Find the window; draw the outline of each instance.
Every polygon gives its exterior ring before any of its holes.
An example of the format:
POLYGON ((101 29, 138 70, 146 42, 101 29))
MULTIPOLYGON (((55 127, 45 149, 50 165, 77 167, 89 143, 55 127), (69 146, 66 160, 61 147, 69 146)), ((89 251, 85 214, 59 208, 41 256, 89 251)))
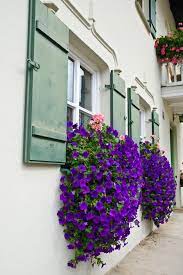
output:
POLYGON ((145 139, 146 137, 146 109, 145 111, 144 107, 141 106, 140 109, 140 135, 141 139, 145 139))
POLYGON ((140 99, 140 136, 142 140, 147 140, 151 141, 150 135, 151 136, 152 134, 152 115, 150 106, 141 96, 140 99))
POLYGON ((95 102, 97 99, 97 73, 93 70, 85 63, 80 59, 72 54, 71 54, 69 58, 68 73, 68 93, 67 98, 68 102, 67 113, 67 119, 76 123, 86 125, 90 119, 92 114, 97 111, 95 107, 95 102))
POLYGON ((156 0, 136 0, 136 6, 139 13, 141 17, 144 24, 150 33, 151 33, 154 39, 156 36, 156 0))

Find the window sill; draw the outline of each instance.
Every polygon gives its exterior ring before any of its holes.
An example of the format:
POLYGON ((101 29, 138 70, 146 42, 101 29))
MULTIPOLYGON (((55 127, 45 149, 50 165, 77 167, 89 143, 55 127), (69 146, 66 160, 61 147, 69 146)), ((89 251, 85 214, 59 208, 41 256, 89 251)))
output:
POLYGON ((136 8, 141 18, 143 23, 144 23, 144 25, 146 28, 149 34, 151 33, 151 30, 146 18, 140 5, 138 2, 138 0, 135 0, 135 2, 136 8))

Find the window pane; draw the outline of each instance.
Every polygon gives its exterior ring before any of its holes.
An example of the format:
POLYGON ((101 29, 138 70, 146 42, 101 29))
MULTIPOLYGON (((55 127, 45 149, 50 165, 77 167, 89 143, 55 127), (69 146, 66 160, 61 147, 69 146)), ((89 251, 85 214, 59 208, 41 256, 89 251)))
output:
POLYGON ((176 80, 177 82, 182 81, 181 75, 182 65, 183 64, 178 64, 175 66, 176 74, 176 80))
POLYGON ((87 114, 84 113, 80 111, 79 120, 80 125, 82 125, 86 127, 91 118, 91 115, 87 114))
POLYGON ((68 61, 68 92, 67 97, 68 101, 69 101, 73 102, 73 98, 74 82, 74 61, 70 59, 68 61))
POLYGON ((67 121, 73 121, 73 109, 71 107, 67 107, 67 121))
POLYGON ((145 138, 146 136, 146 128, 145 115, 145 111, 144 110, 140 110, 140 134, 141 138, 145 138))
POLYGON ((92 88, 92 75, 87 70, 82 67, 80 69, 80 88, 81 86, 80 93, 80 106, 86 109, 91 111, 92 109, 92 98, 91 94, 92 88))

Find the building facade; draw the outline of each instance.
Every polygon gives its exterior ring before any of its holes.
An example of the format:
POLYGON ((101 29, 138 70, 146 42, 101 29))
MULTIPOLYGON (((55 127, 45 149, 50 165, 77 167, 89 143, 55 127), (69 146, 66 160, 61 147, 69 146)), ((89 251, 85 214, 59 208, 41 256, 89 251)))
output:
POLYGON ((153 230, 152 222, 142 220, 139 209, 140 227, 133 229, 128 241, 128 245, 117 252, 102 256, 107 264, 103 269, 93 268, 88 264, 80 264, 77 270, 70 270, 67 266, 67 262, 71 254, 67 249, 62 229, 58 223, 56 213, 60 206, 59 193, 60 164, 65 162, 65 138, 64 131, 60 133, 48 129, 47 121, 56 128, 54 114, 62 118, 60 124, 62 129, 65 116, 76 122, 85 123, 93 113, 103 112, 107 124, 111 123, 123 133, 127 134, 129 129, 128 118, 129 107, 127 89, 134 95, 138 95, 138 113, 139 119, 134 129, 134 137, 137 141, 140 137, 148 139, 152 134, 152 112, 156 112, 159 117, 157 123, 161 147, 166 151, 166 155, 172 163, 177 179, 177 208, 181 204, 179 180, 179 173, 183 159, 183 131, 179 117, 183 112, 183 73, 175 72, 175 76, 173 81, 169 79, 169 71, 158 63, 154 47, 154 38, 166 34, 177 27, 168 0, 146 1, 128 0, 122 1, 98 0, 56 0, 39 2, 39 0, 20 0, 11 2, 7 1, 2 3, 0 20, 1 40, 1 85, 2 89, 1 108, 1 154, 2 158, 0 204, 1 213, 0 258, 0 273, 4 275, 51 275, 67 275, 71 274, 86 275, 94 275, 103 274, 116 264, 145 237, 153 230), (114 96, 115 84, 118 83, 122 99, 114 96), (58 91, 60 86, 61 94, 52 94, 53 86, 58 91), (35 88, 37 93, 33 95, 29 90, 35 88), (63 91, 67 91, 67 98, 63 97, 63 91), (39 72, 43 80, 48 82, 40 82, 39 72), (42 118, 42 124, 38 124, 38 118, 42 118), (44 44, 45 39, 49 40, 49 45, 44 44), (122 129, 120 120, 123 119, 122 129), (56 106, 53 111, 52 104, 56 106), (178 74, 182 79, 177 78, 178 74))

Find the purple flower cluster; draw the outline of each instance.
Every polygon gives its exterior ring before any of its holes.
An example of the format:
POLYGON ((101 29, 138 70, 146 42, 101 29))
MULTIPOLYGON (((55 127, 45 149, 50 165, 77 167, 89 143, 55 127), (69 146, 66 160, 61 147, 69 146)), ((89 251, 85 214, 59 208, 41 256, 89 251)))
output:
POLYGON ((95 131, 89 124, 86 130, 83 126, 73 125, 69 122, 68 134, 67 165, 68 171, 66 175, 61 177, 61 181, 60 188, 61 192, 60 199, 62 202, 62 206, 58 213, 59 223, 64 226, 65 238, 68 242, 68 249, 74 249, 75 253, 74 258, 69 261, 68 265, 75 268, 78 262, 91 260, 92 264, 104 265, 99 255, 102 253, 110 253, 116 249, 120 249, 121 245, 126 245, 126 240, 130 232, 131 227, 138 224, 136 217, 141 195, 141 190, 143 183, 143 173, 137 145, 128 136, 124 136, 123 140, 119 139, 117 131, 103 123, 101 131, 95 131))
POLYGON ((157 144, 152 144, 148 142, 144 142, 146 143, 141 143, 141 157, 144 173, 144 181, 145 183, 142 189, 142 203, 143 215, 145 219, 150 219, 154 221, 154 223, 157 227, 165 222, 167 222, 173 210, 175 203, 175 197, 176 185, 173 170, 170 165, 167 159, 159 149, 157 144))

